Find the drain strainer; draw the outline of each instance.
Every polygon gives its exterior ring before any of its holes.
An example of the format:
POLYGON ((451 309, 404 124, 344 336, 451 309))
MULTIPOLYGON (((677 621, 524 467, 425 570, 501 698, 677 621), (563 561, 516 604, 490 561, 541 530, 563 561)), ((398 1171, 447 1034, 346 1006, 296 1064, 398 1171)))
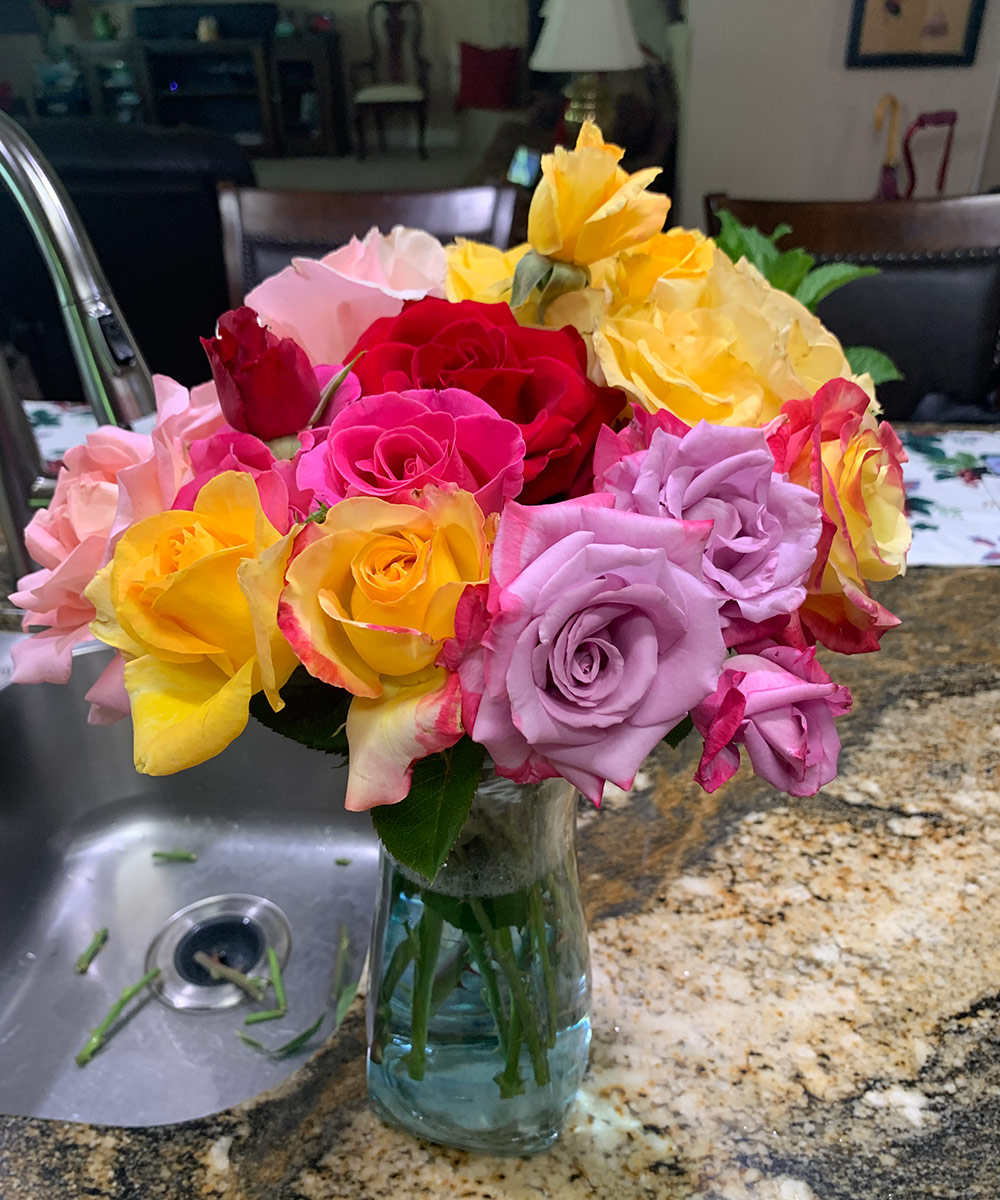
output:
POLYGON ((147 972, 158 966, 160 973, 152 986, 157 997, 169 1006, 188 1011, 225 1009, 240 1003, 247 996, 235 985, 212 979, 207 970, 194 959, 198 950, 245 974, 267 975, 266 947, 273 948, 282 967, 286 963, 291 944, 290 928, 284 913, 267 898, 245 894, 228 894, 206 898, 189 905, 173 914, 155 936, 147 951, 145 967, 147 972))

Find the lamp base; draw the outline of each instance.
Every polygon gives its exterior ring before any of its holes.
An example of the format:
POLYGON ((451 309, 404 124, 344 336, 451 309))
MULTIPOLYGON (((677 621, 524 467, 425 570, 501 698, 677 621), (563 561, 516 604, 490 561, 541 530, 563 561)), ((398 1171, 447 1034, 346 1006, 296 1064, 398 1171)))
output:
POLYGON ((599 126, 606 137, 612 136, 615 117, 615 109, 605 73, 587 72, 574 75, 562 91, 567 101, 564 117, 568 141, 573 145, 584 122, 589 119, 599 126))

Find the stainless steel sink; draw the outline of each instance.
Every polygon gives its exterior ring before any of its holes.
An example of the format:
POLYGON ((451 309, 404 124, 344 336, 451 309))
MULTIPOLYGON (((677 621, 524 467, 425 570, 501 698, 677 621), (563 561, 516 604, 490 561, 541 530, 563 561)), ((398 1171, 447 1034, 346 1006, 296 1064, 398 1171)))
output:
MULTIPOLYGON (((307 751, 251 722, 243 736, 216 760, 172 777, 155 779, 137 775, 132 767, 130 722, 107 728, 87 726, 84 694, 108 660, 106 650, 79 653, 70 686, 9 686, 0 690, 0 1113, 126 1125, 158 1124, 202 1116, 249 1098, 288 1076, 302 1058, 272 1059, 243 1044, 236 1035, 255 1005, 230 985, 181 984, 173 990, 197 1006, 179 1008, 151 993, 127 1009, 127 1019, 86 1067, 78 1067, 73 1058, 124 988, 143 977, 150 945, 171 915, 209 897, 242 896, 269 902, 263 909, 246 904, 251 937, 246 963, 257 974, 266 974, 262 945, 290 933, 283 973, 289 1005, 286 1017, 245 1030, 270 1047, 281 1044, 326 1014, 315 1044, 333 1029, 331 986, 341 926, 346 925, 350 941, 348 978, 358 978, 367 944, 377 870, 377 845, 368 816, 347 814, 343 807, 346 772, 324 755, 307 751), (75 960, 101 926, 109 930, 109 941, 85 975, 74 972, 75 960), (197 862, 158 862, 151 854, 176 849, 194 851, 197 862), (267 925, 273 907, 278 926, 267 925)), ((219 914, 200 909, 167 932, 168 956, 178 961, 184 933, 219 914)), ((240 901, 224 901, 221 915, 241 924, 240 901)))

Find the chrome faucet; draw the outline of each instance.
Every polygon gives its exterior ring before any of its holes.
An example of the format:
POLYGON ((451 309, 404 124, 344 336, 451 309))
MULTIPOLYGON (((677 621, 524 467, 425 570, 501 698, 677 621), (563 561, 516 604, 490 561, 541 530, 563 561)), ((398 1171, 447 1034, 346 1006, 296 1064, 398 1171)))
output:
MULTIPOLYGON (((99 424, 129 425, 156 410, 151 374, 119 309, 72 201, 36 145, 18 124, 0 110, 0 180, 8 187, 32 230, 55 287, 84 393, 99 424)), ((17 573, 22 574, 31 566, 21 536, 26 512, 46 502, 53 482, 41 477, 33 445, 25 457, 24 414, 4 366, 0 361, 0 523, 17 573)), ((2 279, 0 285, 10 287, 10 281, 2 279)))

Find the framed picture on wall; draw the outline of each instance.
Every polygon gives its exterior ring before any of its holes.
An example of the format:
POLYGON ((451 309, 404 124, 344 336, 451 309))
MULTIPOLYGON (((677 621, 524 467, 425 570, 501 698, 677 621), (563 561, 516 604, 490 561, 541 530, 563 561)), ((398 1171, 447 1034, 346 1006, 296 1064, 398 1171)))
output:
POLYGON ((855 0, 847 48, 846 67, 875 67, 966 66, 974 62, 986 0, 855 0))

